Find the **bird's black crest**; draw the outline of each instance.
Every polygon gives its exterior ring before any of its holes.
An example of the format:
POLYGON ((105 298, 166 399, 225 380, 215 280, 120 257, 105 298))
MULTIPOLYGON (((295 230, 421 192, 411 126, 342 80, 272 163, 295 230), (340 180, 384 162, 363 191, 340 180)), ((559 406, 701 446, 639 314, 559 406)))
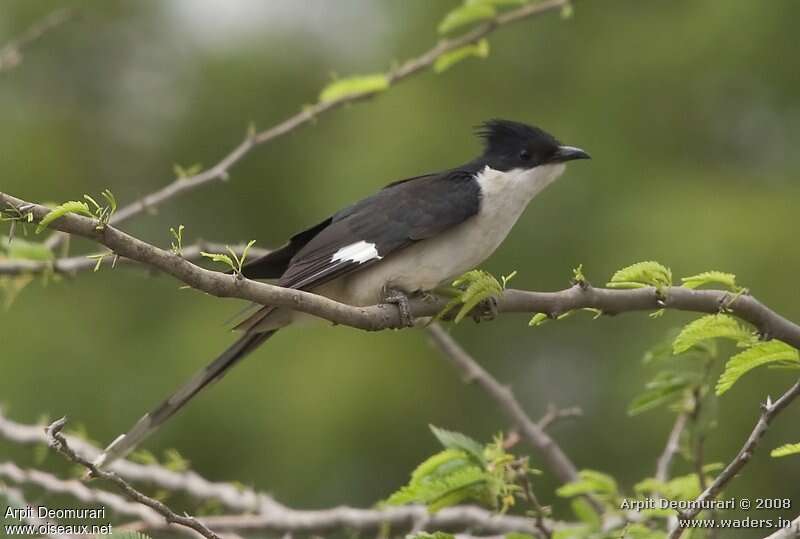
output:
POLYGON ((539 128, 518 122, 499 119, 493 119, 485 122, 476 129, 476 134, 484 140, 484 148, 483 160, 493 168, 500 170, 508 170, 516 167, 529 168, 549 162, 556 153, 560 144, 553 136, 539 128))
POLYGON ((537 127, 514 121, 499 119, 492 119, 485 122, 476 128, 476 134, 484 140, 485 149, 487 153, 501 154, 518 148, 522 145, 532 145, 545 149, 556 148, 560 144, 552 135, 537 127))

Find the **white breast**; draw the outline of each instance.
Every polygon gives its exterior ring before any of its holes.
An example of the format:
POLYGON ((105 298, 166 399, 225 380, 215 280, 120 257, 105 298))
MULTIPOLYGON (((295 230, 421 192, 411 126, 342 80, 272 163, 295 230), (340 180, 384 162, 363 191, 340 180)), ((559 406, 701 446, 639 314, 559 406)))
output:
POLYGON ((399 252, 392 254, 370 267, 345 277, 323 292, 351 305, 370 305, 381 301, 381 290, 386 286, 410 293, 420 290, 430 290, 476 267, 492 254, 505 238, 531 199, 564 172, 564 164, 540 166, 530 170, 515 170, 503 172, 487 167, 476 175, 476 179, 480 185, 482 197, 479 214, 433 238, 421 241, 399 252))

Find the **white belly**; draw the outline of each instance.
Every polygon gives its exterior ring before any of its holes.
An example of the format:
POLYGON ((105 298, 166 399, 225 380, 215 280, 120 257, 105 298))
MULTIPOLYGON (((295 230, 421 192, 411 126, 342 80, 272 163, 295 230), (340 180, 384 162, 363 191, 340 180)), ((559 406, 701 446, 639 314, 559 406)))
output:
POLYGON ((506 237, 531 199, 560 175, 564 169, 564 165, 549 165, 527 171, 509 172, 503 173, 487 168, 477 176, 482 191, 482 200, 479 213, 466 221, 434 237, 414 244, 401 251, 389 255, 374 265, 346 276, 320 288, 319 293, 353 305, 371 305, 381 301, 382 290, 387 287, 411 293, 421 290, 431 290, 478 266, 491 255, 506 237))

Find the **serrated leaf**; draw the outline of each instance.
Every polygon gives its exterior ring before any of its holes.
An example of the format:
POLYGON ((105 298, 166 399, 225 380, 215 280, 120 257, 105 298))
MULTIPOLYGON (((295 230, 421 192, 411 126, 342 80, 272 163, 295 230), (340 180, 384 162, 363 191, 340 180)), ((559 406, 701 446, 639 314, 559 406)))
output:
POLYGON ((236 266, 233 261, 228 255, 217 253, 213 253, 201 252, 200 254, 204 257, 211 259, 214 262, 223 263, 229 266, 233 269, 236 269, 236 266))
POLYGON ((71 213, 81 214, 89 217, 93 217, 93 215, 86 203, 77 201, 68 201, 58 206, 45 215, 39 223, 35 231, 37 235, 42 232, 50 223, 59 218, 71 213))
POLYGON ((580 495, 589 494, 593 494, 608 498, 612 498, 618 496, 618 489, 616 481, 610 475, 600 472, 592 470, 581 470, 579 473, 579 480, 563 485, 556 490, 556 494, 560 497, 568 498, 580 495))
POLYGON ((715 338, 725 338, 733 340, 740 345, 752 343, 755 337, 752 330, 731 316, 724 314, 715 314, 707 315, 693 321, 685 326, 673 342, 673 353, 678 354, 686 351, 704 341, 715 338))
POLYGON ((478 43, 465 46, 446 53, 439 57, 434 64, 433 68, 435 73, 441 73, 448 69, 457 63, 470 57, 483 58, 488 58, 490 50, 488 39, 481 39, 478 43))
POLYGON ((776 458, 783 457, 798 454, 800 454, 800 443, 796 443, 794 444, 785 444, 772 450, 770 456, 776 458))
POLYGON ((440 34, 450 33, 453 30, 466 25, 493 18, 496 14, 496 10, 494 6, 486 2, 468 2, 448 12, 437 28, 440 34))
POLYGON ((483 445, 468 436, 461 433, 439 428, 433 425, 429 425, 429 427, 436 438, 446 449, 454 449, 463 451, 475 459, 479 464, 485 464, 484 449, 483 445))
POLYGON ((575 498, 570 501, 572 511, 579 520, 593 529, 599 529, 602 523, 600 516, 588 501, 584 498, 575 498))
POLYGON ((619 270, 615 273, 607 284, 608 288, 640 288, 650 286, 659 288, 672 286, 672 277, 671 270, 657 262, 653 261, 645 261, 631 265, 619 270))
POLYGON ((335 80, 323 88, 319 97, 320 102, 327 102, 334 101, 357 95, 384 91, 389 88, 390 83, 386 74, 372 74, 366 75, 354 76, 342 79, 335 80))
POLYGON ((543 313, 536 313, 531 319, 528 324, 531 327, 538 327, 550 320, 549 314, 543 313))
POLYGON ((682 375, 666 372, 661 372, 650 382, 646 386, 646 391, 634 398, 630 404, 627 413, 631 416, 637 415, 643 412, 667 403, 673 402, 682 396, 684 391, 691 385, 691 381, 682 375))
POLYGON ((717 271, 709 271, 681 279, 684 287, 693 289, 704 285, 711 284, 721 285, 734 292, 740 291, 742 289, 735 283, 736 277, 734 274, 717 271))
POLYGON ((427 505, 430 511, 434 512, 444 507, 456 504, 468 498, 480 498, 480 486, 485 484, 488 479, 486 472, 475 464, 466 452, 453 449, 447 449, 432 456, 418 466, 412 473, 410 482, 388 498, 385 503, 392 505, 400 505, 412 503, 421 503, 427 505))
POLYGON ((791 362, 800 364, 800 354, 797 349, 779 340, 758 343, 743 351, 731 357, 725 365, 725 369, 718 381, 716 387, 716 395, 721 395, 727 391, 745 374, 753 369, 766 364, 780 362, 791 362))
POLYGON ((450 300, 440 312, 436 315, 435 320, 440 320, 461 303, 462 306, 453 320, 457 324, 481 302, 490 298, 500 296, 503 292, 503 288, 496 278, 487 272, 480 270, 471 270, 452 282, 453 287, 462 290, 459 295, 450 300))

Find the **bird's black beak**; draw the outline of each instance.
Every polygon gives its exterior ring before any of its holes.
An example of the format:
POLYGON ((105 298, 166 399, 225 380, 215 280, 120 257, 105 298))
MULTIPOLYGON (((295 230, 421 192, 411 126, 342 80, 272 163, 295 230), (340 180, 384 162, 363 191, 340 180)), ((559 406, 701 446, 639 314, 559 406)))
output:
POLYGON ((563 163, 569 161, 581 159, 591 159, 590 155, 580 148, 569 146, 560 146, 551 159, 551 162, 556 163, 563 163))

